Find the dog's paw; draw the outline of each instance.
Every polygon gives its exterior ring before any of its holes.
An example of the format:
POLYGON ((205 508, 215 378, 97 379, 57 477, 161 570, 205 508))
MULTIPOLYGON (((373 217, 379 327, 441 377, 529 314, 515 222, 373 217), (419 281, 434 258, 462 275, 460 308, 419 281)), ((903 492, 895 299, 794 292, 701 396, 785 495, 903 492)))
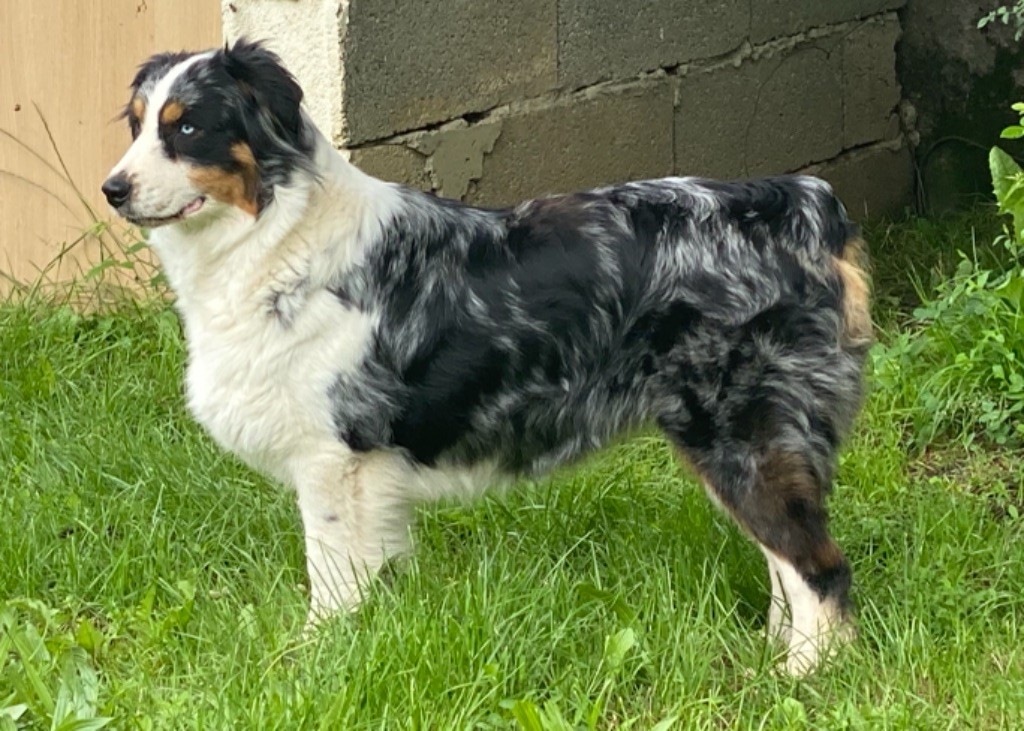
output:
POLYGON ((842 647, 852 642, 856 637, 856 629, 850 621, 844 618, 836 624, 825 627, 813 637, 797 636, 794 632, 789 639, 789 645, 785 661, 782 667, 784 673, 792 677, 803 677, 816 670, 835 657, 842 647))

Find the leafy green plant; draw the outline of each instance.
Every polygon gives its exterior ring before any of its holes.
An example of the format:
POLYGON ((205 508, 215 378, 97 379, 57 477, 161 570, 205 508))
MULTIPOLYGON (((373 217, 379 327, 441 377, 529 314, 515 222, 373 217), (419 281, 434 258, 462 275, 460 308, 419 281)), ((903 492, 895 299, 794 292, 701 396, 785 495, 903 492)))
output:
POLYGON ((1024 35, 1024 0, 1018 0, 1010 5, 1002 5, 984 16, 978 21, 978 28, 983 28, 991 24, 999 22, 1006 26, 1012 23, 1015 29, 1015 40, 1020 40, 1024 35))
MULTIPOLYGON (((954 276, 938 285, 932 292, 920 292, 922 304, 912 314, 910 327, 873 352, 877 383, 896 394, 896 403, 908 415, 919 448, 941 436, 957 438, 968 445, 980 436, 1002 446, 1024 443, 1024 170, 1007 154, 996 146, 990 154, 993 189, 999 212, 1009 217, 1011 222, 991 245, 1002 252, 1002 267, 981 264, 976 245, 968 252, 961 251, 959 265, 954 276)), ((1003 131, 1003 138, 1024 137, 1024 104, 1014 104, 1022 122, 1003 131)))

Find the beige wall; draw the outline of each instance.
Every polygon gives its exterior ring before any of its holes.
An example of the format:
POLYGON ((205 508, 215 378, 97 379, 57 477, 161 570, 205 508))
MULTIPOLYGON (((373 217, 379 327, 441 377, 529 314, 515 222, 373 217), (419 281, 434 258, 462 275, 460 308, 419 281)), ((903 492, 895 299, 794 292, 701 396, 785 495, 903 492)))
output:
MULTIPOLYGON (((60 176, 7 136, 9 132, 59 170, 60 166, 34 105, 39 105, 71 176, 103 221, 110 217, 98 187, 129 141, 126 125, 116 118, 125 102, 127 87, 139 62, 156 51, 212 47, 222 42, 220 1, 214 0, 0 0, 0 270, 25 281, 35 278, 37 269, 52 261, 63 245, 76 239, 93 224, 87 210, 60 176)), ((63 276, 78 268, 70 261, 63 266, 63 276)), ((84 250, 76 258, 89 258, 84 250)))

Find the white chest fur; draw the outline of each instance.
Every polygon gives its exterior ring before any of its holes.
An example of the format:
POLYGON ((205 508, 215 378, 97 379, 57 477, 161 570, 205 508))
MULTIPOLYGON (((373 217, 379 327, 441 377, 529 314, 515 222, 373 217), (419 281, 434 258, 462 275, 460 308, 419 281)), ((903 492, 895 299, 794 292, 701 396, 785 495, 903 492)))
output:
POLYGON ((256 219, 230 206, 211 212, 207 224, 158 228, 150 238, 177 297, 188 343, 187 393, 190 410, 220 445, 253 466, 289 484, 296 480, 291 466, 297 458, 325 447, 337 449, 329 393, 339 375, 359 365, 376 322, 374 316, 343 305, 327 288, 379 235, 381 221, 388 220, 399 199, 393 187, 368 177, 348 165, 322 137, 317 137, 317 180, 299 175, 289 185, 275 187, 273 203, 256 219))
POLYGON ((220 445, 253 466, 285 481, 290 481, 286 464, 302 450, 335 438, 330 409, 329 391, 338 374, 357 365, 372 327, 371 317, 342 306, 329 292, 321 291, 309 296, 290 322, 284 322, 270 311, 224 309, 212 316, 183 311, 189 347, 187 390, 189 406, 197 419, 220 445))

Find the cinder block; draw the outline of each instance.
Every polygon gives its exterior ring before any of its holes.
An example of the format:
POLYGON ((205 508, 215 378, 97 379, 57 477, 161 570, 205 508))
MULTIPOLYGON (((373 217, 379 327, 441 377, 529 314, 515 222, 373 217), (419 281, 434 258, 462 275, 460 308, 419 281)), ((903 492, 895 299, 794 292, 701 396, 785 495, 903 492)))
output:
POLYGON ((821 177, 830 182, 852 217, 856 220, 901 215, 914 201, 914 168, 911 152, 900 142, 889 142, 846 154, 826 163, 808 168, 803 171, 821 177))
POLYGON ((350 161, 360 169, 369 174, 384 180, 401 183, 424 190, 431 190, 432 186, 431 180, 426 168, 427 157, 404 145, 398 144, 383 144, 350 150, 350 161))
POLYGON ((556 80, 556 0, 412 0, 349 0, 342 38, 344 73, 342 142, 351 145, 385 138, 395 134, 486 109, 502 103, 537 94, 554 87, 556 80))
POLYGON ((808 30, 841 22, 863 18, 902 7, 907 0, 751 0, 751 42, 756 44, 775 38, 797 34, 808 30))
POLYGON ((726 178, 780 173, 834 157, 843 147, 842 54, 838 38, 824 38, 795 48, 784 53, 684 77, 680 81, 675 128, 676 173, 683 175, 703 175, 726 178))
POLYGON ((896 75, 896 57, 895 46, 901 34, 900 22, 895 15, 889 15, 877 22, 863 23, 843 38, 844 109, 844 147, 851 147, 892 137, 899 129, 895 116, 900 97, 900 90, 896 75))
POLYGON ((624 2, 620 0, 558 0, 558 80, 561 87, 577 88, 599 80, 632 78, 641 72, 719 55, 738 47, 748 35, 750 20, 749 0, 643 0, 639 2, 624 2))
POLYGON ((487 204, 506 204, 545 194, 567 192, 608 183, 669 175, 672 168, 672 88, 667 78, 639 83, 627 88, 574 98, 570 101, 505 118, 492 151, 483 158, 483 173, 479 181, 470 187, 469 201, 487 204))

